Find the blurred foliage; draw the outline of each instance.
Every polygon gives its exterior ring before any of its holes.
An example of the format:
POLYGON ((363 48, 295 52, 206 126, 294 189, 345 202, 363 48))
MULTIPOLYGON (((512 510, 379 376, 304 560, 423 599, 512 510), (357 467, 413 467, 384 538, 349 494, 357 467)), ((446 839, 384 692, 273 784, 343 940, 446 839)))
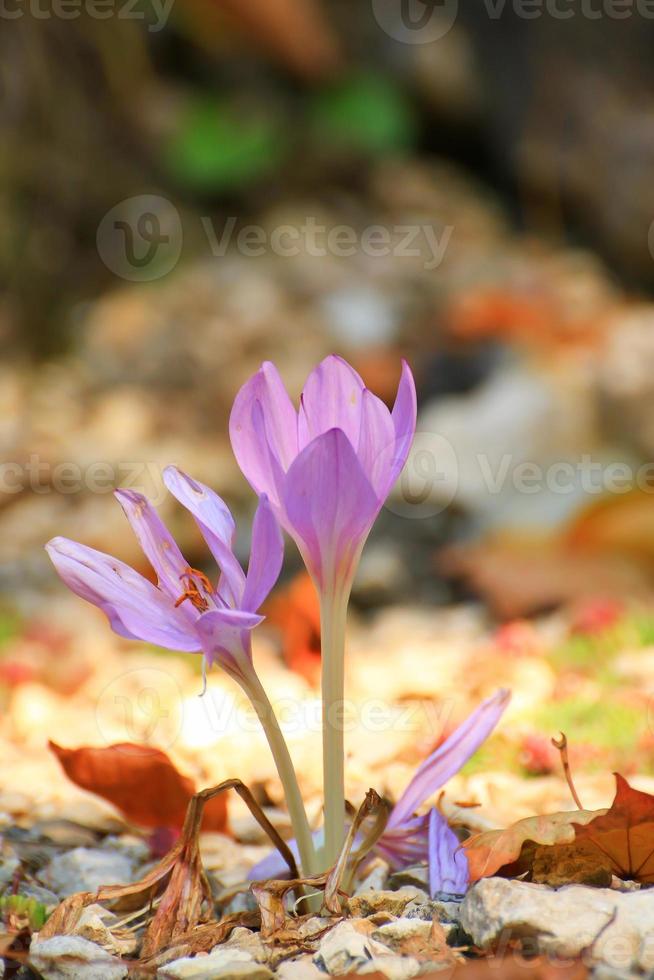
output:
POLYGON ((226 101, 200 95, 191 100, 178 119, 165 151, 167 169, 180 185, 199 192, 230 191, 244 187, 265 176, 278 167, 287 155, 287 139, 280 120, 261 107, 251 106, 245 107, 226 101))
POLYGON ((328 150, 332 149, 374 155, 405 150, 414 145, 417 137, 417 121, 413 107, 397 83, 387 76, 374 73, 361 73, 347 78, 317 92, 313 97, 311 111, 311 128, 328 150))
POLYGON ((28 928, 33 932, 39 931, 45 923, 48 917, 47 909, 42 903, 31 897, 17 894, 13 895, 0 897, 0 916, 5 925, 16 931, 22 928, 28 928))

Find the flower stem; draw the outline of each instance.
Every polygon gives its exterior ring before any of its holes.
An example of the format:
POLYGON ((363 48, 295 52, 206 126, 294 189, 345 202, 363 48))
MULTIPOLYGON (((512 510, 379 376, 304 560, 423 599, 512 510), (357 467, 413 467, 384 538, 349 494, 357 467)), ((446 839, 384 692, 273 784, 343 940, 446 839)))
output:
POLYGON ((345 627, 349 594, 348 592, 321 596, 322 711, 323 715, 323 762, 325 829, 325 838, 322 856, 322 871, 332 867, 339 855, 345 836, 344 751, 344 659, 345 627))
POLYGON ((257 676, 253 673, 247 677, 247 682, 243 684, 261 723, 272 753, 273 757, 284 791, 292 827, 298 846, 303 874, 310 875, 317 872, 317 860, 311 832, 294 768, 287 745, 270 702, 257 676))

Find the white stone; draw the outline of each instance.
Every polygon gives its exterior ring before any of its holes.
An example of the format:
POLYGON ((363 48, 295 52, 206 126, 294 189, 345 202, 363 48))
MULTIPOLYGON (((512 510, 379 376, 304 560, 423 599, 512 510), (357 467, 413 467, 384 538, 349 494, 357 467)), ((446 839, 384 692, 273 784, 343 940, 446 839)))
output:
POLYGON ((314 957, 314 963, 318 968, 323 969, 333 975, 338 975, 357 971, 376 957, 388 955, 388 949, 357 928, 352 920, 344 920, 328 932, 322 940, 318 951, 314 957))
POLYGON ((213 980, 218 977, 222 980, 229 980, 229 978, 244 978, 244 980, 269 980, 273 975, 267 967, 256 962, 248 952, 231 947, 217 946, 210 954, 181 958, 165 965, 158 972, 168 980, 213 980))
POLYGON ((371 973, 381 973, 390 980, 409 980, 417 975, 421 970, 421 963, 416 957, 393 954, 387 954, 382 956, 374 957, 364 966, 357 971, 359 975, 365 975, 371 973))
POLYGON ((619 971, 638 968, 646 972, 654 970, 654 892, 647 890, 626 893, 610 889, 598 889, 581 885, 569 885, 556 890, 543 885, 499 878, 488 878, 480 881, 470 890, 461 907, 461 925, 479 948, 489 948, 501 937, 505 943, 512 937, 537 944, 539 952, 561 958, 574 957, 591 947, 593 960, 619 971))
POLYGON ((60 896, 64 897, 82 891, 94 892, 104 885, 129 883, 133 878, 134 869, 131 859, 122 852, 79 847, 57 855, 44 867, 39 876, 40 880, 60 896))
POLYGON ((428 938, 432 928, 432 922, 416 918, 401 917, 394 921, 382 925, 371 934, 374 939, 395 950, 408 939, 419 937, 428 938))
POLYGON ((57 936, 46 940, 33 942, 29 952, 29 961, 44 980, 123 980, 128 974, 127 966, 121 963, 99 946, 77 936, 57 936))

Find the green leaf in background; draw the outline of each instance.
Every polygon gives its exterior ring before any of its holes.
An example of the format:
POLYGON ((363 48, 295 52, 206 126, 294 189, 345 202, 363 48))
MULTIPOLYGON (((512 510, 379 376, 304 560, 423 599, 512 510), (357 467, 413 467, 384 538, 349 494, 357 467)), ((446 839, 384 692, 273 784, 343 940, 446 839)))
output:
POLYGON ((274 170, 282 161, 286 152, 284 134, 278 118, 254 109, 250 110, 213 99, 202 97, 191 101, 181 115, 166 150, 166 162, 169 170, 180 183, 197 191, 209 192, 238 189, 253 182, 274 170))
POLYGON ((335 148, 365 153, 374 156, 398 151, 413 146, 416 138, 416 127, 414 114, 410 103, 399 86, 389 78, 375 74, 359 74, 321 91, 314 97, 311 109, 311 125, 322 143, 332 144, 335 148))

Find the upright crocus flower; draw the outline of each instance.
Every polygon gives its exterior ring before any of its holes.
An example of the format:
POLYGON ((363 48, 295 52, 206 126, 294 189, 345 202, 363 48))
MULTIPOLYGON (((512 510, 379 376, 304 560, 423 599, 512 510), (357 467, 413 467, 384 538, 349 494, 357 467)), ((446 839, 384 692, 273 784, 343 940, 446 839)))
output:
POLYGON ((396 400, 392 412, 366 387, 357 372, 340 357, 329 356, 309 375, 296 411, 274 365, 266 361, 236 396, 230 419, 230 435, 236 458, 246 478, 258 494, 266 494, 280 523, 294 539, 319 592, 321 602, 323 733, 323 752, 325 799, 325 842, 322 859, 327 867, 336 859, 344 834, 344 757, 342 711, 344 688, 344 643, 345 621, 352 583, 365 540, 407 458, 416 425, 416 394, 411 370, 404 362, 396 400))
POLYGON ((214 492, 171 466, 164 471, 164 482, 171 493, 191 512, 221 572, 215 587, 204 573, 191 568, 157 513, 144 496, 131 490, 117 490, 117 497, 157 577, 157 586, 114 557, 64 538, 54 538, 45 546, 60 576, 73 592, 100 608, 106 614, 114 631, 123 637, 147 641, 169 649, 202 653, 204 665, 218 663, 240 684, 252 702, 264 728, 284 789, 305 872, 312 872, 315 861, 310 830, 288 750, 270 704, 255 671, 252 658, 251 632, 264 618, 257 612, 278 578, 283 558, 283 542, 280 529, 266 496, 261 495, 253 526, 251 552, 247 576, 233 553, 235 525, 228 507, 214 492))

